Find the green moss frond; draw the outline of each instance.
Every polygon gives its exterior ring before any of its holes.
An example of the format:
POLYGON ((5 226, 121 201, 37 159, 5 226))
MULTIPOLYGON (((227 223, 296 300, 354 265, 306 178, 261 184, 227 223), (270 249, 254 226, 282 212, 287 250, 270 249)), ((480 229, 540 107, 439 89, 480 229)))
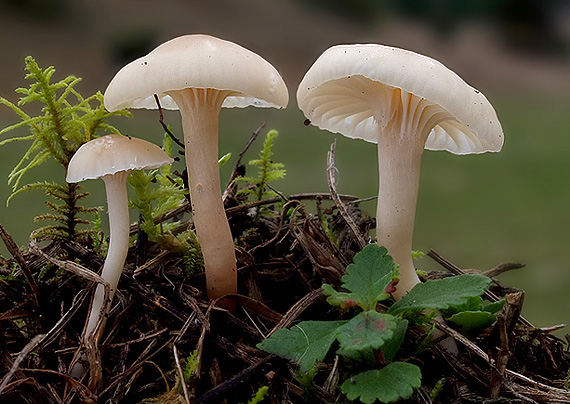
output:
POLYGON ((88 223, 85 219, 78 219, 78 215, 92 212, 98 208, 86 208, 78 205, 78 200, 84 198, 89 194, 77 191, 81 189, 75 184, 60 185, 52 181, 42 181, 31 184, 20 185, 26 173, 52 159, 58 162, 66 172, 70 159, 80 146, 98 136, 99 132, 119 133, 119 131, 105 120, 112 116, 130 116, 127 111, 109 112, 104 108, 103 95, 99 92, 87 97, 82 96, 76 87, 82 81, 78 77, 70 76, 58 81, 52 81, 55 71, 53 66, 42 69, 34 59, 30 56, 25 59, 26 79, 30 81, 28 88, 19 88, 15 91, 22 96, 16 104, 0 96, 0 104, 9 108, 20 118, 19 122, 0 130, 0 136, 6 136, 27 126, 29 134, 16 136, 0 140, 0 147, 13 142, 30 142, 29 147, 8 176, 8 182, 12 187, 12 194, 7 198, 7 203, 14 197, 25 191, 41 189, 49 196, 60 203, 48 203, 47 206, 55 213, 38 216, 44 220, 54 220, 58 224, 44 228, 46 233, 58 238, 64 234, 68 238, 74 238, 76 234, 76 225, 88 223), (30 116, 23 108, 31 103, 40 103, 42 107, 39 116, 30 116))
MULTIPOLYGON (((282 163, 273 162, 271 159, 274 154, 273 150, 278 133, 276 130, 269 130, 264 141, 263 146, 258 156, 260 158, 249 161, 249 165, 257 167, 257 177, 246 176, 237 178, 237 180, 249 184, 238 191, 238 195, 250 196, 256 201, 260 201, 267 198, 278 196, 268 185, 274 181, 285 177, 286 171, 282 163)), ((259 214, 260 210, 256 212, 259 214)))

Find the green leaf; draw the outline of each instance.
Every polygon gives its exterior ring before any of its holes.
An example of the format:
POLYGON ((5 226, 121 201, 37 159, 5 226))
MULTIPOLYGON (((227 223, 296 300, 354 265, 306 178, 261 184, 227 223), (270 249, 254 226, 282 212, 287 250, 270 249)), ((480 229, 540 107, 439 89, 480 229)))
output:
POLYGON ((496 302, 492 302, 484 306, 483 310, 487 312, 494 313, 495 313, 499 312, 503 307, 506 299, 502 299, 496 302))
POLYGON ((231 153, 228 153, 219 158, 218 163, 219 168, 223 167, 227 162, 228 162, 232 155, 231 153))
POLYGON ((358 374, 344 382, 341 388, 342 392, 351 400, 359 398, 361 402, 368 404, 374 403, 377 400, 384 403, 388 403, 393 402, 401 398, 406 399, 413 395, 413 390, 419 387, 421 383, 421 373, 419 368, 413 364, 402 362, 394 362, 379 370, 371 370, 358 374))
POLYGON ((446 320, 460 326, 462 332, 469 334, 470 333, 476 333, 483 330, 493 324, 497 320, 496 316, 492 313, 485 311, 464 311, 455 314, 447 319, 446 320))
POLYGON ((267 352, 272 353, 291 360, 299 364, 301 372, 305 372, 311 369, 317 361, 322 361, 336 338, 338 328, 347 322, 342 321, 304 321, 294 326, 290 329, 282 329, 277 331, 269 338, 258 344, 257 347, 267 352))
POLYGON ((390 295, 386 290, 392 280, 396 278, 397 274, 397 270, 395 265, 391 256, 387 255, 387 250, 375 244, 369 244, 360 252, 354 257, 353 263, 348 266, 346 270, 346 274, 342 278, 342 287, 350 292, 336 292, 330 285, 323 285, 323 292, 330 297, 327 300, 330 304, 345 307, 359 306, 364 310, 373 310, 378 302, 387 299, 390 295))
POLYGON ((460 305, 451 305, 448 309, 444 310, 443 314, 445 317, 449 317, 457 313, 465 311, 481 311, 483 307, 483 300, 481 296, 475 296, 466 300, 466 302, 460 305))
POLYGON ((384 355, 384 359, 388 362, 392 361, 394 357, 399 349, 405 337, 406 331, 407 331, 408 321, 399 317, 395 317, 397 324, 396 328, 393 330, 393 334, 391 338, 385 342, 381 349, 384 355))
POLYGON ((461 275, 437 280, 431 280, 424 283, 417 284, 410 292, 399 300, 389 309, 388 313, 395 315, 408 311, 414 311, 426 309, 443 310, 447 309, 451 306, 460 306, 467 303, 470 298, 481 296, 488 287, 491 281, 488 277, 470 274, 461 275))
POLYGON ((340 344, 339 354, 353 358, 356 351, 362 351, 379 349, 388 340, 392 338, 394 330, 398 327, 394 316, 387 314, 381 313, 371 310, 359 314, 337 330, 337 338, 340 344))
POLYGON ((258 390, 254 396, 249 400, 248 400, 247 404, 258 404, 262 402, 265 398, 267 395, 269 391, 269 387, 267 386, 263 386, 258 389, 258 390))

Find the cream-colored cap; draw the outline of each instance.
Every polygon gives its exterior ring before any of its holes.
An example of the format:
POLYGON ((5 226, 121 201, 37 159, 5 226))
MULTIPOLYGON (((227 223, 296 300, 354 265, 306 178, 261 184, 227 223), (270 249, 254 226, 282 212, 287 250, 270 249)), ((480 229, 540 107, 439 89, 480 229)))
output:
POLYGON ((234 43, 206 35, 196 34, 178 37, 160 45, 147 55, 132 62, 121 69, 112 80, 104 93, 104 105, 110 112, 126 108, 138 108, 157 109, 154 93, 158 95, 162 109, 178 109, 177 105, 166 92, 180 90, 187 88, 208 88, 232 92, 224 101, 223 107, 244 107, 248 106, 285 108, 288 102, 288 93, 285 83, 276 69, 260 56, 234 43))
POLYGON ((429 126, 429 114, 439 114, 436 124, 432 127, 424 148, 432 150, 446 150, 456 154, 480 153, 501 150, 504 141, 502 127, 492 106, 482 93, 468 85, 459 76, 439 62, 426 56, 405 50, 376 44, 358 45, 341 45, 330 48, 321 55, 305 75, 298 88, 297 97, 299 107, 313 124, 321 128, 350 137, 377 143, 379 133, 397 114, 397 107, 402 105, 401 100, 408 96, 415 96, 414 100, 406 99, 407 105, 422 103, 421 116, 410 115, 408 119, 424 120, 429 126))
POLYGON ((124 171, 147 169, 153 169, 170 164, 174 161, 159 146, 142 139, 112 134, 100 137, 83 144, 72 157, 68 165, 68 170, 66 179, 67 183, 76 183, 88 179, 94 179, 124 171))

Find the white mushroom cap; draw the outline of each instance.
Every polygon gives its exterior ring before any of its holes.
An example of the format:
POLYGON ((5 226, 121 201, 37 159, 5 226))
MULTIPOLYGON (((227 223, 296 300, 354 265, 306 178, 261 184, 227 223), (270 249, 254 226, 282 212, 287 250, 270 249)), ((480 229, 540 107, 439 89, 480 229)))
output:
POLYGON ((112 134, 100 137, 83 144, 76 152, 70 160, 66 179, 67 183, 76 183, 88 179, 94 179, 124 171, 147 169, 154 169, 174 162, 161 148, 154 144, 142 139, 112 134))
MULTIPOLYGON (((495 111, 484 95, 464 82, 459 76, 434 59, 406 50, 375 44, 341 45, 330 48, 324 52, 307 72, 299 86, 297 94, 298 106, 313 123, 320 128, 339 133, 352 138, 358 138, 377 143, 379 131, 394 118, 403 93, 418 97, 416 103, 422 102, 430 108, 429 113, 439 113, 438 122, 431 129, 424 148, 432 150, 446 150, 456 154, 480 153, 501 150, 503 143, 503 132, 495 111)), ((429 118, 413 115, 417 121, 429 118)))
POLYGON ((248 106, 285 108, 288 102, 288 92, 284 82, 277 70, 260 56, 236 44, 207 35, 195 34, 178 37, 160 45, 147 55, 132 62, 121 69, 115 76, 105 91, 104 98, 105 107, 110 111, 128 108, 138 108, 157 109, 154 93, 158 95, 161 106, 166 109, 179 109, 176 104, 166 92, 180 90, 187 88, 209 88, 233 92, 223 102, 223 107, 244 107, 248 106))

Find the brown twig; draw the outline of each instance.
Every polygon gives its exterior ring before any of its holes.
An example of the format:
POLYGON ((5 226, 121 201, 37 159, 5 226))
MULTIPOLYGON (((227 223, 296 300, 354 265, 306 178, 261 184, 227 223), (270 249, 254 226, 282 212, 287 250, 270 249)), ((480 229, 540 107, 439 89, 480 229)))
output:
POLYGON ((88 295, 89 289, 81 289, 75 298, 72 306, 57 322, 45 335, 45 336, 38 346, 38 351, 43 350, 54 341, 61 332, 65 326, 77 312, 85 300, 88 295))
POLYGON ((194 369, 194 375, 196 379, 200 379, 202 363, 202 356, 204 345, 205 338, 206 334, 210 329, 210 324, 209 322, 211 311, 215 304, 215 301, 211 301, 204 315, 204 321, 203 321, 199 339, 196 345, 196 365, 194 369))
MULTIPOLYGON (((228 216, 251 208, 280 202, 284 198, 278 197, 274 197, 258 201, 254 201, 242 204, 225 209, 228 216)), ((154 218, 154 223, 157 224, 165 221, 182 214, 183 213, 191 211, 191 205, 187 202, 179 207, 154 218)), ((298 200, 309 200, 324 199, 333 200, 331 193, 300 193, 287 196, 289 201, 298 200)), ((356 203, 364 200, 352 195, 340 194, 335 195, 342 201, 347 201, 347 203, 356 203)), ((130 235, 134 235, 138 230, 138 222, 130 226, 129 233, 130 235)), ((181 225, 181 227, 187 227, 192 222, 186 222, 181 225)))
POLYGON ((244 147, 240 152, 238 156, 237 160, 234 166, 226 187, 223 194, 222 199, 224 203, 231 193, 231 190, 234 184, 235 179, 238 177, 238 173, 241 162, 243 157, 252 144, 258 136, 262 129, 265 127, 266 123, 262 122, 258 128, 253 132, 250 138, 244 147))
POLYGON ((33 351, 41 342, 44 338, 46 334, 38 334, 28 342, 18 355, 11 368, 9 372, 5 375, 0 384, 0 394, 3 392, 11 378, 12 378, 18 369, 21 363, 29 353, 33 351))
MULTIPOLYGON (((488 365, 492 367, 493 371, 497 371, 496 364, 494 360, 478 346, 467 338, 447 325, 442 321, 435 319, 434 322, 437 328, 443 331, 461 343, 472 352, 488 363, 488 365)), ((505 368, 504 374, 518 379, 529 384, 534 388, 549 392, 564 397, 568 397, 570 394, 568 391, 541 383, 519 373, 505 368)))
POLYGON ((223 397, 227 396, 232 389, 241 385, 254 375, 256 373, 260 371, 264 365, 275 358, 274 354, 259 360, 252 365, 236 374, 232 377, 219 385, 203 394, 194 401, 195 404, 220 403, 223 397))
POLYGON ((508 362, 511 355, 510 344, 511 346, 510 336, 513 328, 520 314, 524 297, 524 292, 515 293, 507 295, 505 301, 505 305, 497 317, 497 322, 496 329, 498 329, 500 346, 495 363, 495 368, 491 371, 490 380, 491 389, 490 392, 490 397, 494 399, 499 398, 503 382, 504 376, 507 369, 508 362))
POLYGON ((167 250, 163 250, 150 260, 146 262, 142 265, 137 267, 134 272, 133 275, 135 277, 139 276, 146 271, 164 262, 165 257, 169 255, 170 253, 171 252, 167 250))
POLYGON ((186 404, 191 404, 188 388, 186 382, 184 378, 184 373, 182 369, 177 349, 176 344, 173 344, 173 354, 175 361, 176 367, 180 381, 183 391, 186 404))
POLYGON ((524 268, 525 264, 520 263, 516 262, 504 262, 490 269, 483 272, 484 275, 489 277, 492 278, 510 270, 524 268))
POLYGON ((306 295, 293 305, 275 326, 266 337, 268 338, 275 332, 280 329, 288 327, 293 324, 293 323, 303 311, 316 301, 320 299, 323 295, 323 291, 319 288, 312 291, 306 295))
POLYGON ((178 139, 169 129, 165 122, 164 123, 164 118, 161 105, 160 104, 159 99, 157 94, 154 94, 154 98, 156 103, 158 107, 159 115, 159 122, 165 131, 175 143, 179 146, 184 150, 185 146, 183 142, 178 139))
POLYGON ((174 338, 170 338, 161 345, 158 348, 154 349, 159 340, 155 339, 149 343, 149 344, 139 356, 135 362, 124 373, 119 375, 110 383, 106 386, 104 390, 100 393, 100 397, 105 395, 109 393, 112 389, 116 388, 121 382, 123 380, 130 375, 133 375, 146 362, 163 350, 172 344, 174 338))
POLYGON ((31 270, 23 256, 17 244, 8 232, 4 228, 0 223, 0 236, 7 248, 10 253, 14 258, 22 270, 30 288, 31 288, 36 306, 39 306, 40 302, 39 291, 31 270))
POLYGON ((327 177, 330 193, 341 215, 345 220, 355 239, 361 248, 363 248, 368 244, 361 235, 354 221, 339 197, 335 186, 336 182, 335 177, 335 172, 336 168, 334 163, 336 144, 336 139, 332 144, 327 156, 327 177))

